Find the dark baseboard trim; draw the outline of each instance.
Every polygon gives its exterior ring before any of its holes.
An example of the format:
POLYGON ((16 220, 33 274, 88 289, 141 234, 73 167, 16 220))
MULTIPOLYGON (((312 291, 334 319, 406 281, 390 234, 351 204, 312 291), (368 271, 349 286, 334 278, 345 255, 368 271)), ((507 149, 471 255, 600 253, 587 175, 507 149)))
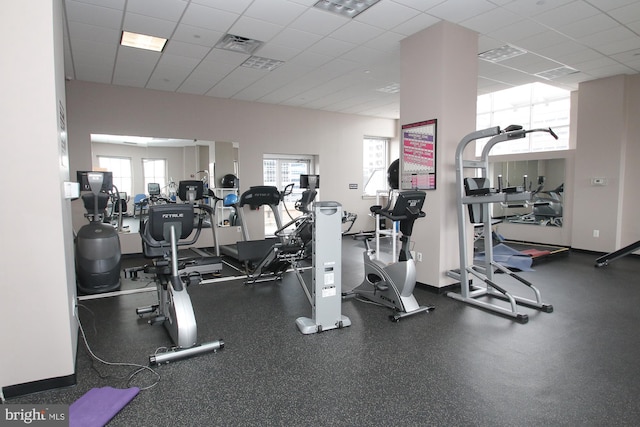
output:
POLYGON ((416 282, 416 286, 418 286, 423 289, 436 294, 445 294, 452 291, 460 291, 460 283, 456 283, 442 287, 438 287, 427 284, 420 282, 416 282))
POLYGON ((4 396, 6 399, 58 388, 67 387, 76 385, 77 382, 76 373, 70 375, 59 377, 40 380, 26 383, 2 387, 4 396))

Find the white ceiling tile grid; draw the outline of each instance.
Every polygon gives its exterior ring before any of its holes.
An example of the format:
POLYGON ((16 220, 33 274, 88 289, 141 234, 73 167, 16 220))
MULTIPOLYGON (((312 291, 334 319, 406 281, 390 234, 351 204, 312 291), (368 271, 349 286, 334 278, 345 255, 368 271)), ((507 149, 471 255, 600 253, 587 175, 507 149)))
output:
POLYGON ((391 118, 399 118, 399 93, 385 93, 379 89, 400 84, 400 41, 406 37, 444 20, 463 26, 479 33, 478 53, 508 45, 525 50, 523 55, 492 64, 479 58, 478 95, 526 83, 542 82, 573 91, 580 82, 618 74, 640 73, 640 0, 382 0, 355 17, 343 16, 313 7, 318 0, 65 0, 65 72, 70 79, 294 106, 391 118), (156 53, 118 45, 123 29, 169 39, 163 51, 156 53), (253 54, 219 49, 216 44, 227 34, 263 42, 253 54), (272 71, 248 68, 242 64, 252 55, 284 62, 272 71), (548 81, 535 74, 560 67, 571 67, 578 72, 548 81))

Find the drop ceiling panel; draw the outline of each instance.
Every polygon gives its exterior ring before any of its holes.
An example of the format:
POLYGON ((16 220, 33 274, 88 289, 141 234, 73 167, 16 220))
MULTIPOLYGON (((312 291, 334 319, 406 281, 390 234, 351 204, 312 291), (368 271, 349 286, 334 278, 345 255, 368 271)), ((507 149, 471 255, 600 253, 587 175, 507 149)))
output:
POLYGON ((594 59, 581 62, 576 63, 576 68, 583 72, 589 73, 594 70, 599 69, 604 67, 613 66, 617 64, 617 62, 609 58, 602 57, 598 57, 594 59))
POLYGON ((612 17, 622 23, 626 24, 637 21, 640 16, 640 2, 634 2, 625 6, 615 9, 614 9, 609 12, 612 17))
POLYGON ((122 23, 123 11, 121 10, 68 0, 66 2, 66 14, 69 21, 81 22, 87 24, 109 28, 119 29, 122 23))
POLYGON ((86 63, 81 63, 75 64, 75 79, 99 83, 110 84, 112 79, 112 72, 107 68, 101 65, 99 61, 90 61, 86 63))
POLYGON ((214 29, 221 32, 226 33, 227 31, 239 17, 240 15, 226 11, 209 7, 203 6, 199 4, 190 4, 182 18, 181 23, 188 25, 205 28, 206 29, 214 29))
POLYGON ((204 95, 217 83, 232 71, 235 67, 208 61, 203 61, 198 65, 177 90, 178 92, 204 95))
POLYGON ((311 67, 288 63, 271 72, 257 82, 250 85, 241 91, 241 93, 245 93, 257 99, 267 95, 272 92, 285 86, 299 76, 305 74, 311 70, 311 67))
POLYGON ((321 67, 317 68, 308 74, 310 76, 316 76, 323 81, 328 81, 328 80, 340 77, 356 69, 360 69, 362 65, 355 62, 349 61, 342 59, 335 59, 321 67))
POLYGON ((522 18, 510 11, 500 8, 495 8, 488 11, 472 17, 461 22, 462 25, 480 33, 488 33, 523 20, 522 18))
POLYGON ((238 67, 233 73, 228 75, 216 84, 206 95, 224 98, 230 98, 247 86, 265 76, 266 71, 253 69, 244 67, 238 67))
POLYGON ((109 44, 115 49, 120 41, 121 33, 118 29, 96 26, 79 22, 71 21, 68 26, 69 28, 69 34, 72 40, 85 41, 91 41, 105 44, 109 44))
POLYGON ((303 65, 308 67, 312 69, 313 68, 321 66, 331 61, 333 58, 328 56, 308 51, 303 51, 298 55, 289 61, 284 65, 303 65))
POLYGON ((498 64, 503 66, 513 68, 520 71, 531 74, 535 74, 544 71, 561 67, 564 64, 549 60, 534 54, 528 53, 506 60, 502 61, 498 64))
POLYGON ((375 38, 385 33, 383 29, 357 21, 350 21, 330 34, 332 38, 355 44, 363 44, 370 40, 375 38))
POLYGON ((414 9, 423 12, 425 12, 431 8, 441 3, 444 0, 393 0, 394 2, 414 9))
POLYGON ((76 54, 76 58, 74 58, 74 63, 83 63, 88 64, 94 62, 98 65, 112 69, 116 58, 117 50, 117 45, 106 43, 95 42, 90 40, 85 40, 79 39, 73 41, 73 47, 76 54))
POLYGON ((175 29, 176 24, 173 22, 159 19, 147 16, 130 13, 126 13, 123 28, 123 29, 130 32, 138 33, 167 39, 170 38, 175 29))
MULTIPOLYGON (((78 2, 96 5, 102 7, 106 7, 120 10, 124 11, 126 0, 71 0, 74 2, 78 2)), ((70 0, 67 0, 66 3, 69 3, 70 0)))
POLYGON ((254 0, 191 0, 191 4, 197 4, 206 6, 211 8, 215 8, 220 10, 232 12, 236 14, 240 14, 244 12, 247 8, 254 0))
POLYGON ((429 9, 428 13, 441 19, 454 23, 459 23, 475 16, 489 11, 496 8, 495 5, 485 0, 449 0, 429 9))
POLYGON ((490 37, 507 42, 511 44, 517 44, 520 40, 542 33, 547 32, 549 29, 536 22, 529 20, 522 20, 485 34, 490 37))
POLYGON ((277 25, 251 18, 245 17, 241 17, 232 25, 228 32, 232 34, 247 38, 266 42, 271 40, 276 35, 283 30, 283 26, 277 25))
POLYGON ((176 29, 172 39, 178 41, 186 43, 191 43, 211 48, 223 37, 225 33, 220 31, 213 31, 202 28, 184 24, 179 24, 176 29))
POLYGON ((399 52, 400 46, 401 41, 406 37, 401 34, 389 31, 384 33, 379 36, 374 38, 369 41, 364 43, 364 45, 375 49, 384 50, 388 52, 399 52))
POLYGON ((598 14, 599 10, 583 1, 575 1, 572 3, 566 4, 538 15, 535 18, 536 21, 555 29, 562 31, 562 28, 568 23, 573 22, 592 17, 598 14))
POLYGON ((416 10, 397 3, 386 1, 382 1, 355 17, 356 21, 371 25, 380 28, 388 30, 393 28, 417 16, 420 12, 416 10))
POLYGON ((250 55, 218 49, 212 49, 206 58, 207 61, 216 62, 223 64, 227 64, 236 67, 248 59, 250 55))
POLYGON ((640 37, 634 36, 627 39, 614 42, 599 46, 597 48, 598 51, 606 55, 612 55, 629 51, 637 49, 640 45, 640 37))
POLYGON ((604 67, 591 70, 589 73, 591 75, 595 78, 601 78, 606 77, 611 75, 628 74, 635 74, 637 71, 633 70, 626 66, 621 64, 612 64, 604 67))
POLYGON ((337 29, 349 22, 348 18, 331 13, 312 8, 310 8, 290 24, 289 27, 291 28, 309 32, 323 36, 327 36, 337 29))
POLYGON ((308 32, 295 29, 286 28, 274 37, 271 41, 272 43, 296 49, 301 51, 307 49, 322 38, 322 36, 308 32))
POLYGON ((115 70, 114 71, 113 84, 128 86, 144 87, 160 57, 160 53, 147 51, 128 47, 120 47, 118 51, 115 70))
POLYGON ((292 3, 286 0, 271 0, 267 1, 258 1, 251 4, 244 13, 248 17, 260 20, 281 26, 286 26, 306 11, 306 7, 292 3))
MULTIPOLYGON (((575 0, 553 0, 543 1, 521 0, 516 0, 504 4, 503 7, 524 17, 533 17, 566 4, 573 2, 575 0)), ((581 1, 583 0, 576 0, 581 1)))
POLYGON ((379 62, 381 58, 385 56, 384 52, 364 46, 359 46, 349 51, 344 56, 347 60, 357 62, 362 65, 365 66, 379 62))
POLYGON ((163 52, 168 55, 190 58, 201 60, 209 53, 210 49, 207 47, 189 43, 185 43, 174 40, 170 40, 167 44, 163 52))
POLYGON ((428 14, 422 14, 414 17, 398 25, 392 29, 395 32, 404 35, 405 37, 414 34, 431 26, 441 21, 440 19, 428 14))
POLYGON ((608 11, 612 10, 637 2, 637 0, 589 0, 589 4, 590 3, 601 10, 608 11))
POLYGON ((556 58, 560 62, 567 65, 566 58, 574 55, 578 55, 582 52, 593 54, 596 53, 589 49, 578 43, 568 40, 543 48, 538 49, 535 51, 543 57, 552 58, 556 58))
POLYGON ((164 20, 168 20, 176 22, 180 17, 184 11, 188 3, 183 0, 127 0, 127 8, 128 12, 144 15, 164 20))
POLYGON ((326 37, 309 47, 309 51, 320 54, 336 57, 340 56, 357 46, 356 44, 334 39, 330 37, 326 37))
POLYGON ((553 46, 558 43, 558 39, 564 41, 565 39, 564 37, 558 34, 554 30, 549 30, 518 41, 518 45, 517 46, 530 51, 537 51, 548 47, 553 46))
POLYGON ((618 41, 626 40, 635 36, 637 37, 633 32, 623 27, 618 27, 603 31, 583 37, 579 39, 580 42, 592 47, 596 47, 606 45, 618 41))
POLYGON ((564 64, 572 67, 580 70, 580 64, 589 61, 598 59, 602 59, 602 55, 592 49, 584 48, 584 49, 567 54, 562 56, 561 58, 564 64))
POLYGON ((573 38, 579 38, 587 36, 591 34, 596 33, 614 28, 620 25, 612 18, 605 15, 596 15, 584 19, 567 22, 562 28, 558 29, 561 33, 573 38))
POLYGON ((261 102, 274 103, 278 104, 295 97, 297 95, 322 83, 323 81, 313 76, 309 79, 299 79, 292 81, 288 84, 264 96, 260 100, 261 102))
POLYGON ((262 57, 283 61, 288 61, 290 60, 300 53, 300 50, 292 48, 271 43, 260 48, 255 54, 262 57))

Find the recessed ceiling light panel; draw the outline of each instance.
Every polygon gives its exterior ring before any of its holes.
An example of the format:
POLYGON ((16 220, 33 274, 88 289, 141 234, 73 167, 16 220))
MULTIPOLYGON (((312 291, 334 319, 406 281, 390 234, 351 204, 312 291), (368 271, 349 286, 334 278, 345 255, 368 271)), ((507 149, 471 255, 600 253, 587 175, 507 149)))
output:
POLYGON ((313 5, 316 8, 334 13, 351 18, 355 17, 380 1, 378 0, 320 0, 313 5))
POLYGON ((392 94, 399 93, 400 91, 400 84, 398 83, 390 83, 390 84, 384 87, 377 89, 376 90, 376 91, 386 93, 392 94))
POLYGON ((527 53, 527 51, 514 46, 508 45, 503 46, 483 52, 478 55, 479 58, 487 61, 496 63, 518 56, 522 55, 527 53))
POLYGON ((241 66, 249 68, 265 70, 272 71, 284 63, 284 61, 277 60, 273 59, 256 56, 252 56, 242 63, 241 66))
POLYGON ((136 48, 158 52, 162 51, 168 39, 141 34, 124 31, 123 30, 121 38, 121 45, 136 48))
POLYGON ((566 66, 562 66, 554 69, 548 70, 541 72, 535 74, 535 76, 548 80, 552 80, 572 74, 579 73, 579 71, 571 67, 566 66))

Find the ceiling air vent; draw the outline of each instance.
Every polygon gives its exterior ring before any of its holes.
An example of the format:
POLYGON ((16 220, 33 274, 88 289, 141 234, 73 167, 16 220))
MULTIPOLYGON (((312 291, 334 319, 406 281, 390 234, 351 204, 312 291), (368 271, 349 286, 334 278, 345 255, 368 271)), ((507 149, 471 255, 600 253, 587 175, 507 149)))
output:
POLYGON ((263 42, 256 40, 230 34, 226 34, 214 47, 221 49, 235 52, 248 54, 250 55, 263 44, 263 42))

